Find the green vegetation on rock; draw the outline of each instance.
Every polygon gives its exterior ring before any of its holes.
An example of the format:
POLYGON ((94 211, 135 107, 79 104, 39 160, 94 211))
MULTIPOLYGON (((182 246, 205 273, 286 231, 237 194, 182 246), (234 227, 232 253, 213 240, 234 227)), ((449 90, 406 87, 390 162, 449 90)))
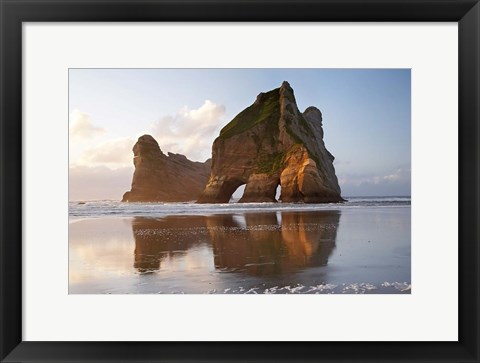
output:
POLYGON ((279 93, 279 88, 266 93, 261 96, 262 98, 261 102, 255 103, 240 113, 220 131, 220 136, 218 137, 225 139, 235 135, 240 134, 258 124, 271 119, 278 119, 280 114, 279 93))
POLYGON ((277 152, 270 155, 265 155, 259 159, 256 170, 260 173, 272 174, 280 169, 284 160, 285 152, 277 152))

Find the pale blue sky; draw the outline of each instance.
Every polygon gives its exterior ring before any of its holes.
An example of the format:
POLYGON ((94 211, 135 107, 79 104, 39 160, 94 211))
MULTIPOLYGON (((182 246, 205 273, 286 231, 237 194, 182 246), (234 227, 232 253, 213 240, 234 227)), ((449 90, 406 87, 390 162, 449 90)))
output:
POLYGON ((102 131, 88 134, 91 139, 84 138, 81 142, 71 142, 70 165, 101 166, 101 160, 107 160, 105 166, 117 168, 124 166, 119 160, 117 164, 110 164, 104 146, 125 140, 123 144, 127 154, 136 137, 145 132, 155 133, 164 152, 171 151, 185 153, 190 159, 204 161, 210 154, 210 145, 220 129, 242 110, 254 102, 257 94, 279 87, 284 80, 288 81, 294 90, 298 106, 301 111, 310 106, 317 106, 323 113, 324 140, 327 148, 335 157, 335 167, 341 186, 343 195, 410 195, 411 135, 411 78, 410 69, 128 69, 71 69, 69 73, 69 110, 86 114, 92 130, 102 131), (207 115, 211 127, 202 136, 203 143, 196 145, 195 130, 202 121, 202 115, 207 115), (187 146, 182 139, 183 132, 191 141, 187 146), (163 146, 162 131, 168 129, 166 136, 163 146), (96 160, 94 164, 88 164, 87 160, 96 160), (182 124, 189 129, 182 131, 182 124), (102 153, 103 159, 97 156, 102 153))

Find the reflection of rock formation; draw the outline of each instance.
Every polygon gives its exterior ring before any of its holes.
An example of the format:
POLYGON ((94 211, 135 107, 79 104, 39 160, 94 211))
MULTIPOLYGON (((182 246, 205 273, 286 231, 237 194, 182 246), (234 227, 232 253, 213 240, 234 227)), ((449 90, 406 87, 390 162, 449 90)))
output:
POLYGON ((290 256, 296 256, 290 260, 298 267, 302 267, 307 265, 318 266, 327 265, 329 257, 335 246, 337 230, 340 216, 339 212, 284 212, 282 215, 282 240, 290 256))
POLYGON ((166 258, 174 258, 179 254, 183 253, 193 246, 203 242, 202 235, 202 229, 205 233, 205 224, 204 217, 182 217, 176 216, 157 220, 146 218, 135 218, 132 223, 132 227, 135 240, 134 261, 134 268, 142 273, 151 272, 160 269, 161 261, 166 258))
POLYGON ((276 213, 258 213, 245 215, 245 227, 238 223, 229 215, 218 217, 207 218, 207 223, 212 240, 216 268, 223 270, 242 270, 254 275, 266 275, 277 274, 297 270, 301 268, 326 265, 329 257, 335 246, 336 236, 340 215, 338 211, 320 211, 316 212, 281 212, 281 225, 278 221, 276 213))
POLYGON ((196 200, 202 191, 210 175, 211 162, 209 159, 204 163, 190 161, 184 155, 168 153, 168 156, 163 153, 155 139, 149 135, 143 135, 138 139, 137 143, 133 146, 135 171, 133 176, 131 190, 125 193, 122 200, 124 202, 144 202, 159 201, 164 202, 189 201, 196 200))
POLYGON ((283 82, 281 87, 268 92, 259 94, 255 102, 240 113, 221 130, 212 147, 212 165, 210 178, 199 200, 200 203, 227 203, 231 196, 240 185, 246 184, 244 193, 239 202, 275 202, 276 186, 281 185, 281 201, 286 202, 325 203, 343 201, 333 165, 334 156, 326 149, 323 139, 322 114, 316 107, 309 107, 302 114, 297 106, 293 90, 287 82, 283 82))
POLYGON ((233 271, 242 272, 257 276, 263 276, 287 273, 310 267, 326 265, 329 257, 335 246, 336 236, 341 212, 333 211, 308 212, 256 213, 248 213, 244 215, 233 215, 229 214, 209 216, 172 216, 159 219, 135 218, 132 224, 135 239, 134 268, 143 273, 160 269, 161 261, 167 258, 176 258, 188 254, 188 250, 203 243, 212 246, 214 263, 217 270, 227 272, 233 271))
POLYGON ((282 242, 277 219, 276 213, 260 213, 256 214, 246 214, 245 219, 246 225, 243 225, 233 219, 231 215, 211 217, 207 217, 207 222, 208 230, 212 238, 215 267, 220 270, 229 271, 241 270, 256 275, 266 275, 275 274, 281 264, 282 256, 282 242), (228 225, 228 229, 223 227, 228 225))

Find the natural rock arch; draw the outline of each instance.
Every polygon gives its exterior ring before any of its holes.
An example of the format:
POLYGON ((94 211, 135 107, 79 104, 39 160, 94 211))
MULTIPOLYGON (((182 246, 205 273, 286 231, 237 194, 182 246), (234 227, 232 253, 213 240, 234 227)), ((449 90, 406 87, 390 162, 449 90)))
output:
POLYGON ((242 182, 246 184, 245 191, 239 202, 275 202, 276 186, 281 185, 281 202, 327 203, 343 201, 333 165, 334 158, 327 150, 323 141, 322 114, 316 107, 309 107, 302 113, 298 110, 293 90, 287 82, 283 82, 281 87, 265 93, 260 93, 254 103, 235 117, 232 121, 223 128, 212 146, 212 166, 211 175, 198 203, 223 203, 229 200, 235 189, 232 185, 242 182))

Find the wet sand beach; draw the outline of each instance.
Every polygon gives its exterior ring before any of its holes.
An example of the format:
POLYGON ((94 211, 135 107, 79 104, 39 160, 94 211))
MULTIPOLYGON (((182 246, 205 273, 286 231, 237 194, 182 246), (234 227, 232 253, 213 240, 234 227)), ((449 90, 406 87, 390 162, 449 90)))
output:
POLYGON ((188 215, 188 208, 183 215, 146 216, 103 216, 70 219, 69 234, 69 294, 113 294, 214 293, 218 294, 249 293, 253 294, 274 293, 346 294, 371 293, 394 294, 411 292, 410 243, 410 205, 398 206, 346 208, 311 210, 252 211, 242 210, 219 214, 209 213, 188 215))

